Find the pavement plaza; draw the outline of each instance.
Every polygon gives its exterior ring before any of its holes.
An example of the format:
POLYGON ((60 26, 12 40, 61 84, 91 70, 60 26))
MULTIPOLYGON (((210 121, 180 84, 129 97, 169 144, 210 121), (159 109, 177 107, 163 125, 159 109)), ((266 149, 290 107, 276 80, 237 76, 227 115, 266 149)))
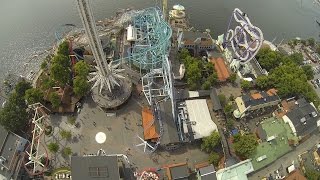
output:
MULTIPOLYGON (((143 129, 141 125, 141 109, 143 106, 147 106, 147 103, 138 96, 133 95, 126 104, 123 105, 119 110, 115 111, 116 115, 111 116, 102 110, 93 102, 91 98, 87 98, 84 102, 81 112, 76 117, 76 121, 77 127, 69 125, 67 121, 68 116, 55 115, 51 115, 50 118, 51 123, 54 128, 53 136, 43 138, 46 144, 52 142, 56 142, 60 144, 60 151, 65 147, 69 147, 72 149, 73 155, 81 156, 87 154, 96 154, 99 149, 103 149, 108 154, 126 154, 128 157, 131 164, 139 169, 150 167, 158 168, 164 165, 175 163, 187 162, 192 169, 195 164, 206 161, 208 157, 206 153, 201 151, 199 143, 191 144, 187 144, 176 150, 172 151, 165 151, 160 149, 151 154, 145 154, 141 148, 137 148, 136 145, 141 143, 137 136, 143 137, 143 129), (62 140, 58 133, 63 129, 71 132, 72 136, 71 140, 62 140), (95 137, 98 132, 102 132, 106 134, 106 142, 99 144, 95 141, 95 137)), ((61 153, 51 154, 54 168, 70 165, 70 158, 61 156, 61 153)))

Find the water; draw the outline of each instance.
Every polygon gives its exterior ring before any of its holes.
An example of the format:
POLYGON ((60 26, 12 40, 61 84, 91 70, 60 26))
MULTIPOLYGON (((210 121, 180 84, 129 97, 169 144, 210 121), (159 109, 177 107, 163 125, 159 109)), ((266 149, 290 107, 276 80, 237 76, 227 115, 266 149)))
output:
MULTIPOLYGON (((0 23, 1 27, 0 34, 0 81, 7 72, 18 74, 26 74, 32 69, 36 69, 41 61, 42 57, 35 58, 31 58, 34 54, 38 54, 51 47, 55 42, 54 34, 63 24, 70 23, 82 26, 75 5, 75 0, 2 0, 0 4, 0 23)), ((314 37, 319 40, 318 36, 320 31, 320 27, 315 22, 316 18, 320 20, 320 6, 313 4, 312 0, 294 0, 226 0, 169 0, 168 9, 174 4, 178 3, 184 5, 190 18, 191 25, 202 30, 209 28, 213 32, 214 37, 226 31, 226 27, 232 11, 236 7, 247 13, 253 24, 260 27, 264 33, 266 39, 272 40, 277 36, 277 40, 293 38, 298 36, 303 38, 314 37)), ((138 9, 159 4, 160 0, 92 0, 96 20, 108 17, 113 16, 117 10, 124 8, 133 7, 138 9)))

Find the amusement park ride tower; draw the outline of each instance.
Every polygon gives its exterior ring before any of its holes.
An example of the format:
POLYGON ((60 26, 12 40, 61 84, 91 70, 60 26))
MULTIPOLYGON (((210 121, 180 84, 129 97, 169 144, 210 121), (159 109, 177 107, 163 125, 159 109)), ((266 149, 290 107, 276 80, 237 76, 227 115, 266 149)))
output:
POLYGON ((91 75, 95 76, 89 81, 91 82, 95 81, 93 88, 100 85, 100 94, 105 86, 111 92, 115 85, 120 86, 118 79, 124 77, 118 74, 124 70, 122 69, 117 69, 117 65, 112 67, 112 63, 107 63, 105 54, 102 47, 101 42, 98 35, 96 26, 93 14, 91 10, 91 6, 89 0, 77 0, 77 5, 83 25, 86 33, 88 37, 90 46, 97 64, 96 68, 98 71, 91 75))

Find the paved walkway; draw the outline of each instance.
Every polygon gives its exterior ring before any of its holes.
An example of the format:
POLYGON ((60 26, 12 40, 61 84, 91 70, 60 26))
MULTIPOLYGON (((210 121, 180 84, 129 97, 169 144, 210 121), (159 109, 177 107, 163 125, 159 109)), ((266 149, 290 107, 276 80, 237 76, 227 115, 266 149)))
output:
MULTIPOLYGON (((51 115, 51 122, 55 128, 55 132, 53 138, 46 138, 47 144, 52 141, 60 142, 60 149, 66 146, 71 147, 74 154, 75 155, 81 156, 85 154, 96 154, 99 149, 103 149, 108 154, 124 154, 128 155, 129 161, 140 170, 149 167, 153 167, 157 168, 167 164, 187 162, 192 169, 194 164, 201 163, 208 159, 208 154, 200 150, 200 145, 198 144, 186 145, 176 150, 170 152, 158 150, 151 155, 143 153, 142 148, 137 148, 136 145, 142 142, 138 140, 137 136, 143 137, 143 129, 141 126, 141 107, 148 105, 144 100, 146 98, 133 95, 127 103, 117 111, 115 116, 109 116, 103 111, 88 97, 85 102, 80 113, 77 116, 76 121, 80 126, 76 128, 66 124, 67 116, 55 115, 51 115), (70 130, 73 137, 71 141, 66 142, 61 140, 59 133, 60 129, 70 130), (108 138, 104 144, 98 144, 95 140, 95 135, 99 132, 104 132, 108 138)), ((61 157, 60 152, 53 156, 55 160, 54 166, 57 167, 70 164, 69 159, 61 157)))
POLYGON ((320 142, 320 134, 318 133, 316 134, 311 136, 308 140, 297 146, 295 150, 289 153, 278 159, 267 167, 264 168, 256 172, 254 172, 250 177, 249 175, 249 180, 256 180, 261 179, 264 177, 269 176, 270 172, 272 174, 274 174, 272 173, 281 167, 285 168, 292 164, 292 162, 293 160, 296 164, 298 161, 298 155, 302 154, 302 153, 311 149, 316 144, 320 142))

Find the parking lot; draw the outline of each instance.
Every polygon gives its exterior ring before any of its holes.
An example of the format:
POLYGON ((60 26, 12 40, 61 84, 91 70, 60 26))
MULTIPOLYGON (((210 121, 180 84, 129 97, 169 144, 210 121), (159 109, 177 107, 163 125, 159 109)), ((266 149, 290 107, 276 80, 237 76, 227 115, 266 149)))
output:
POLYGON ((318 96, 320 97, 320 66, 319 64, 311 63, 313 64, 309 64, 312 66, 314 74, 314 79, 310 81, 311 84, 314 88, 318 96))

